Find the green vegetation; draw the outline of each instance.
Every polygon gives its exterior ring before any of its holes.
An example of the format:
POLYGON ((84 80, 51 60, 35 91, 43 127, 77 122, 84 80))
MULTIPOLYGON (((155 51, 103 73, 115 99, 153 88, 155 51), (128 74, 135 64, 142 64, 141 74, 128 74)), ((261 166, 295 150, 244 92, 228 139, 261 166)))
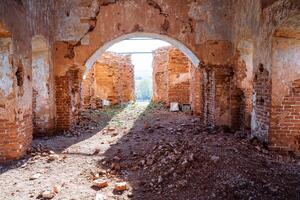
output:
POLYGON ((139 101, 150 101, 152 97, 152 83, 150 79, 143 79, 139 81, 136 81, 136 100, 139 101))

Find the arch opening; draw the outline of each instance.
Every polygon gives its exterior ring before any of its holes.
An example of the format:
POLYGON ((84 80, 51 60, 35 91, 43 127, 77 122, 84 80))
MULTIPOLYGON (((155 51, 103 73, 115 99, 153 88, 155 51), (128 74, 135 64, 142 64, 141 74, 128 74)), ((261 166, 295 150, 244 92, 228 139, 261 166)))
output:
POLYGON ((168 36, 159 34, 142 32, 137 32, 129 34, 123 35, 110 41, 106 43, 101 47, 86 61, 85 66, 88 71, 100 56, 102 54, 114 44, 127 39, 141 37, 151 38, 160 40, 165 41, 169 43, 174 46, 181 51, 190 59, 194 66, 198 67, 200 63, 200 61, 198 58, 190 49, 180 42, 168 36))
POLYGON ((300 153, 300 135, 299 131, 300 123, 298 120, 300 113, 300 109, 298 105, 300 104, 300 48, 300 13, 297 13, 283 21, 283 22, 275 31, 273 36, 272 45, 272 85, 271 110, 269 140, 272 148, 279 150, 285 150, 300 153))
POLYGON ((167 40, 163 37, 159 35, 143 33, 139 34, 131 34, 120 37, 106 44, 95 52, 91 58, 86 63, 86 70, 83 77, 81 96, 83 107, 95 107, 93 99, 93 95, 97 97, 98 101, 105 101, 110 98, 109 103, 115 104, 117 102, 122 102, 122 100, 117 100, 112 97, 122 96, 126 88, 130 91, 135 90, 135 94, 129 93, 130 98, 125 99, 127 102, 132 101, 149 101, 162 103, 168 106, 173 102, 186 107, 185 109, 190 110, 196 98, 193 97, 191 77, 196 71, 190 69, 195 67, 194 62, 198 66, 200 62, 198 58, 189 50, 179 42, 169 38, 167 40), (107 72, 112 68, 116 68, 118 64, 123 68, 130 68, 132 69, 123 71, 119 75, 120 69, 107 72), (150 40, 150 43, 132 43, 136 41, 150 40), (118 82, 124 82, 121 90, 116 91, 119 86, 118 82), (131 81, 122 80, 123 76, 130 77, 131 81), (151 57, 146 57, 140 58, 140 54, 148 55, 151 57), (142 97, 142 93, 147 93, 149 96, 142 97), (127 60, 127 64, 121 63, 121 60, 127 60), (114 76, 118 76, 117 81, 113 81, 114 76), (99 75, 106 73, 106 77, 102 77, 99 75), (162 43, 155 46, 155 42, 162 43), (145 71, 146 66, 151 68, 145 71), (126 44, 118 45, 127 42, 127 47, 126 44), (117 50, 118 46, 122 50, 117 50), (147 72, 149 77, 145 77, 147 72), (143 70, 141 74, 141 67, 143 70))

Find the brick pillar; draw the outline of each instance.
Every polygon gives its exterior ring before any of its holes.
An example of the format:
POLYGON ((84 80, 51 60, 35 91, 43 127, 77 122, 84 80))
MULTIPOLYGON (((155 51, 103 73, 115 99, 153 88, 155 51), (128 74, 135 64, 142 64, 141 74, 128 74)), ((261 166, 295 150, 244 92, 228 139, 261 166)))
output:
POLYGON ((202 71, 201 67, 190 66, 190 100, 191 108, 194 114, 203 118, 203 114, 202 112, 203 110, 202 105, 203 107, 202 101, 203 101, 202 97, 203 84, 201 83, 202 79, 201 75, 202 71))
POLYGON ((215 117, 216 112, 215 108, 216 94, 215 72, 211 69, 207 69, 209 68, 202 70, 202 78, 201 76, 202 82, 202 89, 203 87, 202 94, 202 100, 203 98, 202 106, 203 112, 202 110, 203 115, 202 113, 203 122, 209 126, 210 126, 214 127, 216 124, 215 120, 216 116, 215 117))
POLYGON ((70 69, 64 76, 60 76, 55 78, 56 90, 56 113, 57 111, 56 126, 57 130, 68 130, 72 125, 76 123, 79 115, 80 109, 80 92, 81 78, 81 74, 79 69, 70 69))

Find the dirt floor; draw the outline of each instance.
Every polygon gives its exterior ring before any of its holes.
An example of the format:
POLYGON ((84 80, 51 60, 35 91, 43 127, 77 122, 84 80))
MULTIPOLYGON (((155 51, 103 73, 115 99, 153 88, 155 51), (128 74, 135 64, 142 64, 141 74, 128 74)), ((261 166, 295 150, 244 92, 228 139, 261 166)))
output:
POLYGON ((290 199, 300 199, 300 161, 289 155, 284 156, 266 149, 254 140, 249 140, 241 134, 227 133, 221 130, 210 130, 202 126, 198 118, 182 113, 172 113, 157 105, 137 104, 96 111, 86 110, 82 117, 82 122, 71 131, 59 136, 36 139, 33 142, 33 147, 25 158, 0 167, 0 199, 11 200, 43 199, 47 197, 57 200, 75 200, 134 199, 138 200, 151 199, 159 200, 176 199, 290 199), (101 188, 92 185, 94 180, 108 186, 101 188), (123 191, 118 190, 127 189, 123 191))

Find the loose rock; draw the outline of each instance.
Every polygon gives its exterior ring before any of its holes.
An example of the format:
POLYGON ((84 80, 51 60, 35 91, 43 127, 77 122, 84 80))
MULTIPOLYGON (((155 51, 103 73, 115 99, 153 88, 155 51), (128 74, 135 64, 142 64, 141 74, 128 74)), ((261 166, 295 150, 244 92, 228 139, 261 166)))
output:
POLYGON ((129 189, 127 187, 127 183, 125 182, 119 182, 118 184, 117 182, 114 188, 115 191, 123 191, 129 189))

